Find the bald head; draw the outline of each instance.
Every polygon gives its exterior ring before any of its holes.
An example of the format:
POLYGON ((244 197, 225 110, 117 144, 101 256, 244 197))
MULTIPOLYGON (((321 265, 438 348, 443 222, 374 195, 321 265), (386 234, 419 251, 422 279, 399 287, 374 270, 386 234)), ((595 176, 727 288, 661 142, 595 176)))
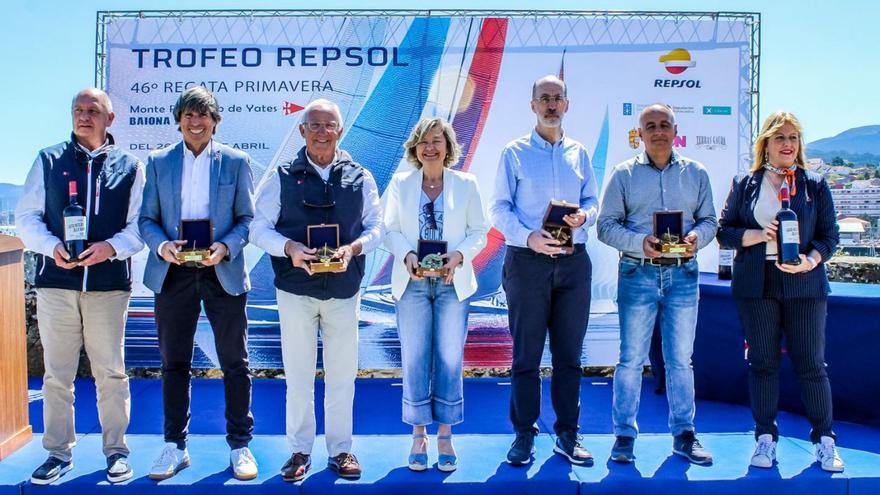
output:
POLYGON ((71 109, 72 113, 73 132, 78 142, 88 149, 93 150, 103 145, 107 139, 107 131, 116 116, 112 111, 112 104, 107 94, 96 88, 86 88, 77 93, 73 100, 71 109))
POLYGON ((562 96, 567 96, 567 88, 565 82, 555 75, 547 75, 540 78, 534 82, 532 90, 532 99, 540 97, 540 89, 546 86, 558 88, 559 92, 562 96))
POLYGON ((639 134, 644 144, 646 152, 654 165, 662 169, 669 163, 672 153, 672 149, 677 132, 673 110, 668 105, 657 103, 648 106, 640 113, 639 126, 639 134))
POLYGON ((648 114, 655 113, 661 113, 667 116, 667 120, 674 125, 675 123, 675 117, 673 109, 668 105, 661 103, 654 103, 644 108, 640 114, 639 118, 640 126, 644 127, 645 119, 648 114))
POLYGON ((71 104, 72 112, 76 105, 78 100, 82 97, 87 97, 96 100, 108 114, 113 113, 112 103, 106 92, 97 88, 89 87, 90 88, 85 88, 79 91, 74 97, 71 104))

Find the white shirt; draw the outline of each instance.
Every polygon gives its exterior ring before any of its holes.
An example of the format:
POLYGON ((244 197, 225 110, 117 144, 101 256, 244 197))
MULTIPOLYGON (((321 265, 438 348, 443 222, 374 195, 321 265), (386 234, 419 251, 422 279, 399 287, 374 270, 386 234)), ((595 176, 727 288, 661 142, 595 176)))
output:
MULTIPOLYGON (((48 257, 53 257, 55 247, 63 241, 49 231, 43 219, 45 204, 45 197, 43 165, 39 155, 35 160, 24 184, 24 190, 15 210, 17 234, 29 250, 42 254, 48 257)), ((129 198, 129 204, 125 227, 106 241, 112 246, 116 253, 110 260, 126 259, 141 251, 144 245, 139 235, 138 220, 145 181, 144 165, 139 161, 129 198)), ((100 153, 108 151, 106 144, 92 152, 84 149, 92 159, 100 153)), ((94 202, 83 194, 83 205, 94 209, 94 202)))
MULTIPOLYGON (((250 226, 249 242, 264 250, 272 256, 285 257, 284 247, 288 239, 275 229, 281 210, 281 188, 279 175, 279 167, 276 166, 266 175, 257 188, 256 193, 254 219, 250 226)), ((377 184, 371 172, 364 167, 364 174, 362 191, 363 199, 362 219, 363 231, 356 241, 360 241, 362 248, 361 254, 366 254, 376 248, 382 240, 383 218, 377 184)), ((306 154, 308 161, 316 170, 324 181, 328 180, 332 166, 338 160, 335 155, 331 163, 325 167, 317 166, 306 154)))
MULTIPOLYGON (((753 213, 758 224, 763 228, 776 219, 776 215, 781 208, 781 201, 778 196, 778 190, 770 181, 769 172, 765 172, 757 200, 754 206, 753 213)), ((776 241, 768 241, 766 244, 766 259, 777 260, 777 248, 776 241)))
POLYGON ((181 184, 181 220, 206 219, 210 217, 210 175, 214 145, 214 141, 212 140, 197 157, 184 143, 184 159, 181 184))

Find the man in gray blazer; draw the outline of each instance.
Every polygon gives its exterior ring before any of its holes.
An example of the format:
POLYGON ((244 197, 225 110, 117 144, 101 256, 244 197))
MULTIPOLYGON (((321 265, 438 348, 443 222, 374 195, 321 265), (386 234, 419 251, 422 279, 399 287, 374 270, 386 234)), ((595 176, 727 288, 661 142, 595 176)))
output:
POLYGON ((224 378, 227 430, 227 442, 231 448, 230 461, 234 476, 239 479, 254 479, 257 475, 257 465, 247 445, 252 440, 253 418, 250 411, 251 379, 248 365, 246 300, 250 285, 243 254, 254 213, 252 172, 248 155, 215 141, 212 137, 221 119, 216 98, 204 87, 198 86, 183 92, 173 112, 183 141, 153 153, 148 158, 147 179, 139 222, 140 231, 150 250, 144 276, 144 284, 155 293, 155 313, 162 363, 165 447, 151 469, 149 478, 159 480, 168 478, 190 464, 186 443, 190 411, 190 384, 194 338, 202 303, 213 331, 217 353, 224 378), (199 262, 181 262, 175 256, 188 241, 182 238, 182 220, 210 220, 210 256, 199 262))

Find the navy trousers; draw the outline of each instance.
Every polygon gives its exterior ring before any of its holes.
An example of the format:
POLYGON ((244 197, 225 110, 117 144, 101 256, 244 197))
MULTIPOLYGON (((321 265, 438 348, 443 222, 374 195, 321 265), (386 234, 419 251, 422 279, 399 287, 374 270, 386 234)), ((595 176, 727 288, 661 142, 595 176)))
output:
POLYGON ((581 358, 584 338, 588 322, 591 296, 591 262, 583 245, 578 244, 573 254, 554 257, 539 254, 529 249, 508 246, 503 267, 502 283, 507 296, 509 325, 513 342, 511 384, 510 418, 516 432, 537 431, 535 426, 540 413, 541 394, 540 363, 548 334, 552 359, 551 398, 556 417, 554 431, 578 431, 580 380, 582 375, 581 358))
POLYGON ((772 262, 767 262, 765 268, 765 284, 763 298, 745 298, 736 300, 748 347, 749 383, 752 412, 756 423, 755 436, 771 434, 776 441, 779 433, 776 421, 778 410, 779 382, 779 369, 782 352, 782 339, 785 338, 785 348, 798 378, 807 418, 812 426, 810 436, 813 443, 818 443, 821 436, 836 437, 832 431, 832 396, 824 359, 827 300, 814 298, 786 298, 783 292, 782 273, 772 262))
POLYGON ((190 385, 195 333, 202 304, 213 331, 218 359, 223 374, 225 398, 225 417, 227 425, 227 442, 232 449, 246 447, 252 438, 254 421, 251 412, 251 377, 248 365, 247 338, 246 293, 236 296, 226 293, 217 277, 213 267, 195 268, 172 265, 165 278, 161 293, 155 295, 155 312, 162 363, 162 374, 165 441, 176 443, 180 449, 185 447, 190 417, 190 385))

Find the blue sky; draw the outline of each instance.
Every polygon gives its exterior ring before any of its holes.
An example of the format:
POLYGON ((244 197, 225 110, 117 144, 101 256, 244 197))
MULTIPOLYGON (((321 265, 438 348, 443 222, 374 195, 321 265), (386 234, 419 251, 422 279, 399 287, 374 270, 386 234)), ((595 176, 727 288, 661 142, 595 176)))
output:
POLYGON ((69 101, 78 89, 93 84, 96 10, 284 8, 381 9, 576 9, 609 10, 718 11, 757 12, 762 13, 761 80, 761 118, 776 109, 792 110, 802 121, 808 141, 831 136, 854 126, 880 124, 880 56, 877 52, 877 21, 880 17, 880 2, 873 0, 839 0, 831 5, 817 0, 747 1, 634 1, 497 0, 475 1, 375 0, 369 4, 351 0, 318 2, 197 0, 108 1, 82 0, 6 0, 3 11, 5 22, 0 50, 3 72, 0 82, 5 117, 0 123, 3 157, 0 161, 0 182, 22 183, 38 149, 66 139, 70 131, 69 101))

